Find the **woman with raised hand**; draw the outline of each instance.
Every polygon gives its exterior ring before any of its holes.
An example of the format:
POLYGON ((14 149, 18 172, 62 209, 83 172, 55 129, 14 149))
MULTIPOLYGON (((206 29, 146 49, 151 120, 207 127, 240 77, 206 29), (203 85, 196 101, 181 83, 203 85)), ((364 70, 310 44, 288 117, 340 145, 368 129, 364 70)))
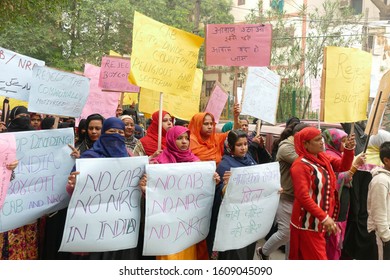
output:
POLYGON ((345 149, 342 158, 331 157, 324 152, 324 145, 321 132, 317 127, 307 127, 298 132, 294 137, 294 142, 296 151, 299 157, 294 162, 291 168, 291 176, 293 184, 295 197, 293 207, 291 219, 290 248, 289 259, 294 260, 306 259, 311 260, 327 260, 325 234, 336 234, 338 230, 336 222, 339 210, 338 193, 336 189, 336 176, 335 172, 340 172, 347 171, 351 167, 354 156, 355 141, 353 135, 348 138, 345 144, 345 149))

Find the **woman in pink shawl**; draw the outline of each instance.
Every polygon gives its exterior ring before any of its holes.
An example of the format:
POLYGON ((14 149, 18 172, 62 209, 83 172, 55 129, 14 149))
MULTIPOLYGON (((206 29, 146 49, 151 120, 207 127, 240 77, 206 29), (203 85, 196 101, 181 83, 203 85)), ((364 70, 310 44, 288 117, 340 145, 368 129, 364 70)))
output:
POLYGON ((199 158, 192 153, 189 147, 189 143, 190 132, 188 128, 181 126, 175 126, 166 132, 166 146, 163 150, 161 154, 154 158, 153 162, 162 163, 172 163, 189 162, 200 161, 199 158))
MULTIPOLYGON (((151 160, 151 163, 155 163, 164 164, 171 163, 194 162, 201 160, 191 152, 190 145, 190 132, 188 128, 181 126, 174 126, 166 132, 166 146, 158 156, 151 160)), ((206 241, 204 240, 180 252, 174 254, 156 257, 157 260, 197 260, 199 259, 204 260, 208 259, 208 255, 206 241)), ((146 175, 141 180, 140 186, 145 194, 146 182, 146 175)), ((218 173, 215 172, 214 178, 218 184, 220 180, 218 173)))
MULTIPOLYGON (((336 173, 337 178, 336 189, 339 195, 339 215, 336 221, 339 230, 336 234, 328 235, 326 239, 326 250, 328 259, 333 260, 340 260, 342 246, 344 239, 348 214, 350 200, 349 189, 352 185, 351 184, 352 176, 351 172, 347 171, 345 172, 340 172, 336 173)), ((333 157, 341 159, 344 151, 344 145, 347 139, 348 135, 345 131, 338 129, 327 129, 322 132, 324 138, 326 155, 327 154, 333 157)), ((354 161, 353 165, 357 168, 364 163, 365 155, 360 155, 354 161)))

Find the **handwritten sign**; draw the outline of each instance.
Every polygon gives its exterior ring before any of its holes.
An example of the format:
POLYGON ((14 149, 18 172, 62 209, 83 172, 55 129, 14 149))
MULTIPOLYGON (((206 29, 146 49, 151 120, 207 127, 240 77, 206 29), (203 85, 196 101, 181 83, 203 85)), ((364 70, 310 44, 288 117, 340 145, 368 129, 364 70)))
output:
POLYGON ((70 151, 68 144, 74 145, 74 133, 72 128, 65 128, 61 129, 55 129, 12 133, 16 140, 16 155, 19 163, 15 171, 16 178, 11 181, 7 193, 2 209, 0 211, 0 232, 7 231, 30 223, 46 214, 51 213, 66 207, 69 201, 69 197, 65 189, 69 175, 74 165, 74 161, 70 156, 70 151))
POLYGON ((16 143, 14 135, 10 133, 0 133, 0 163, 1 161, 0 170, 0 209, 1 209, 5 199, 10 181, 12 171, 6 168, 6 164, 10 164, 16 160, 16 143))
POLYGON ((103 90, 125 92, 139 92, 140 88, 137 86, 130 84, 128 80, 128 76, 130 71, 130 59, 126 58, 110 56, 101 57, 102 59, 100 70, 99 81, 99 87, 103 90))
POLYGON ((100 71, 100 67, 93 65, 89 64, 85 64, 84 71, 84 76, 90 79, 90 86, 88 98, 79 118, 76 119, 76 126, 81 119, 86 119, 89 115, 97 113, 102 115, 105 118, 107 118, 115 116, 115 112, 118 105, 118 101, 120 97, 120 92, 112 92, 104 91, 98 86, 100 71))
POLYGON ((279 165, 278 161, 273 163, 263 164, 247 167, 231 168, 232 173, 219 212, 213 251, 223 251, 242 248, 251 244, 265 237, 268 233, 272 226, 279 202, 280 176, 279 165))
POLYGON ((68 208, 66 221, 60 251, 77 252, 100 252, 134 248, 137 247, 140 224, 140 201, 142 193, 138 185, 140 179, 144 173, 146 165, 148 161, 147 157, 129 157, 121 158, 76 159, 76 170, 80 171, 68 208))
POLYGON ((321 106, 320 92, 321 86, 321 79, 319 78, 312 78, 311 80, 310 78, 311 97, 311 106, 312 110, 319 110, 321 106))
POLYGON ((242 115, 249 115, 273 124, 276 124, 276 116, 279 97, 281 78, 277 74, 265 67, 248 67, 248 74, 245 86, 243 99, 242 110, 242 115))
POLYGON ((46 62, 23 55, 17 53, 4 48, 0 47, 0 71, 1 75, 0 80, 0 95, 17 99, 25 101, 28 101, 30 92, 31 86, 32 71, 34 66, 44 66, 46 62))
POLYGON ((206 238, 208 234, 215 189, 215 182, 212 177, 215 171, 215 162, 210 161, 208 162, 178 163, 172 164, 153 164, 145 166, 148 177, 146 196, 146 216, 143 255, 166 255, 179 252, 206 238))
MULTIPOLYGON (((203 72, 201 69, 197 69, 192 90, 191 92, 184 93, 179 95, 170 93, 163 93, 163 108, 174 116, 181 119, 189 121, 193 115, 199 112, 199 108, 201 88, 202 84, 203 72)), ((139 106, 139 110, 142 112, 151 114, 158 110, 159 110, 160 98, 160 92, 150 90, 142 88, 141 89, 139 106)))
POLYGON ((215 122, 218 123, 223 110, 227 100, 228 100, 228 95, 220 83, 216 82, 212 91, 210 98, 206 107, 205 112, 207 112, 212 113, 215 119, 215 122))
POLYGON ((71 73, 49 68, 45 66, 34 66, 33 73, 31 91, 28 102, 28 108, 30 112, 36 112, 48 114, 75 117, 79 117, 86 102, 88 96, 90 83, 88 78, 71 73))
POLYGON ((206 27, 206 65, 211 66, 269 66, 271 57, 272 28, 271 24, 208 24, 206 27))
POLYGON ((129 77, 129 81, 133 84, 152 90, 160 92, 166 92, 179 94, 192 91, 195 73, 197 65, 199 51, 204 39, 198 36, 158 22, 135 11, 134 19, 132 55, 131 56, 131 69, 129 77))
POLYGON ((337 47, 325 47, 324 69, 326 75, 321 78, 325 79, 324 84, 325 86, 322 92, 321 100, 324 104, 323 113, 323 117, 324 121, 334 123, 356 122, 367 119, 367 108, 370 90, 370 81, 372 57, 370 53, 358 49, 337 47))

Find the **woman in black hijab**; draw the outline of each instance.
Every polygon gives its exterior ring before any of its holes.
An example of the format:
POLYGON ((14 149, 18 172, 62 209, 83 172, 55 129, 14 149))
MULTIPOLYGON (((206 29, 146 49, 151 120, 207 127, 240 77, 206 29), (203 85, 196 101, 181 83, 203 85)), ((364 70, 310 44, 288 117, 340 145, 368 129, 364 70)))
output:
POLYGON ((30 123, 30 115, 26 107, 24 106, 16 106, 11 110, 10 115, 10 122, 7 128, 7 132, 12 132, 25 131, 34 130, 30 123))

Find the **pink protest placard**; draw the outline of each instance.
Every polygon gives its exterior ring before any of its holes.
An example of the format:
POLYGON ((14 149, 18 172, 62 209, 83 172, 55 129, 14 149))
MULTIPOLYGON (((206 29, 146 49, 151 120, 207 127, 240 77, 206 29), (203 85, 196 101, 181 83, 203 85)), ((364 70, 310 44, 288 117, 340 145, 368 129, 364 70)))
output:
POLYGON ((11 175, 12 171, 6 168, 6 164, 10 164, 16 160, 16 142, 14 134, 8 133, 0 133, 0 163, 1 161, 0 170, 0 209, 2 208, 7 192, 10 182, 11 175))
POLYGON ((208 24, 206 28, 206 65, 211 66, 269 66, 271 57, 272 25, 268 24, 208 24))
POLYGON ((205 112, 208 112, 213 114, 215 119, 215 122, 218 123, 224 107, 228 98, 228 94, 224 91, 220 84, 217 82, 214 87, 207 105, 205 112))
POLYGON ((321 78, 314 78, 310 80, 310 84, 312 95, 312 103, 311 101, 312 110, 319 110, 321 106, 320 101, 320 94, 321 82, 321 78))
POLYGON ((128 80, 128 76, 130 71, 130 59, 121 57, 110 56, 106 56, 102 58, 100 70, 99 81, 99 85, 103 90, 125 92, 139 92, 139 87, 130 83, 128 80))
POLYGON ((99 78, 100 72, 100 67, 93 65, 89 64, 85 64, 84 72, 84 76, 90 78, 90 92, 86 104, 83 109, 80 117, 76 121, 76 126, 78 126, 79 121, 82 119, 86 119, 90 114, 94 114, 96 113, 101 114, 104 118, 113 117, 115 116, 116 109, 118 105, 118 101, 120 97, 121 92, 115 92, 103 91, 98 85, 99 78))

